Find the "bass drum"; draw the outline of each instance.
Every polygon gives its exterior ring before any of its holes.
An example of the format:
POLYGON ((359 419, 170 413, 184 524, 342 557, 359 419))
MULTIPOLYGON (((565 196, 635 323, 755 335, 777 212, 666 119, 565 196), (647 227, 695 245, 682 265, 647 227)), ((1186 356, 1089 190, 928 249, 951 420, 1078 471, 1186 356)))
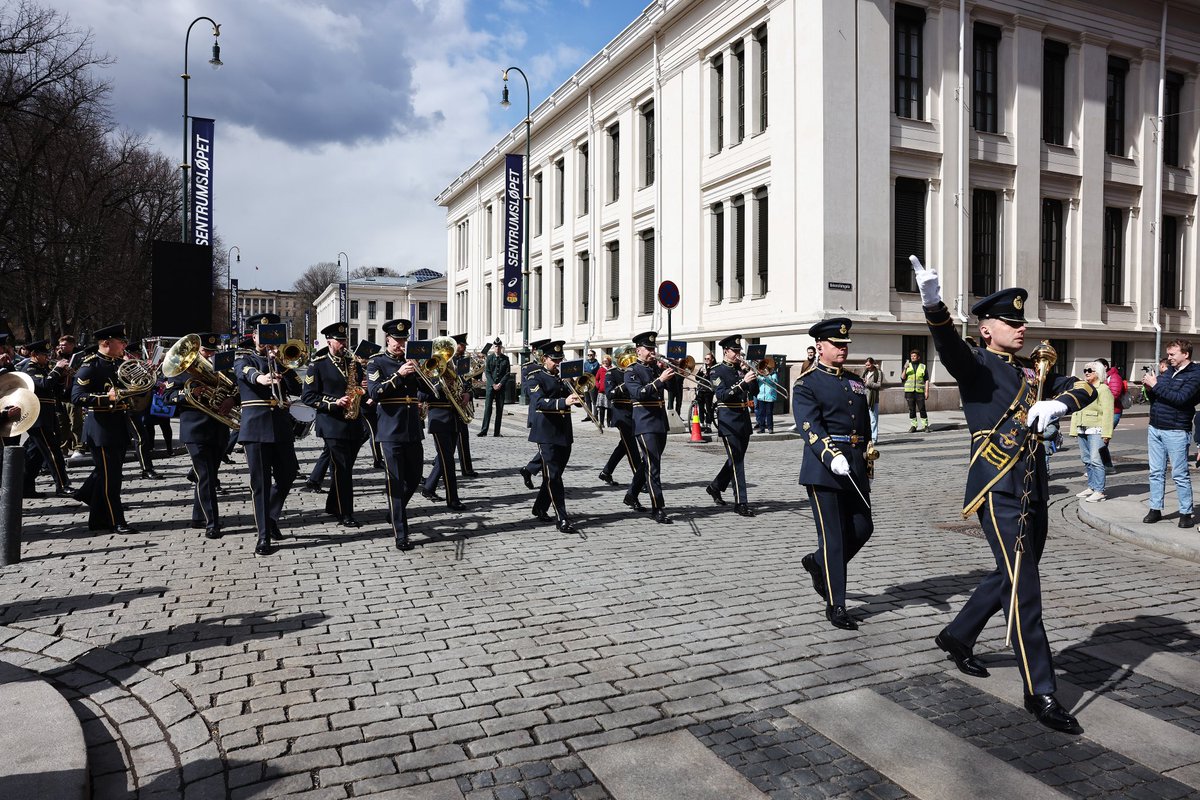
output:
POLYGON ((316 410, 309 406, 293 404, 289 407, 288 411, 293 421, 293 430, 294 438, 297 442, 309 435, 315 425, 316 415, 316 410))

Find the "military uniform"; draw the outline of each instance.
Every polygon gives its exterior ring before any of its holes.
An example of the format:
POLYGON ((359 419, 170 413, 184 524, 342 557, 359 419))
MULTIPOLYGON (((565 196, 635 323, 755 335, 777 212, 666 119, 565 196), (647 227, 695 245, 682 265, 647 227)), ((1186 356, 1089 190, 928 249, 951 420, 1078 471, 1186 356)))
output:
MULTIPOLYGON (((541 349, 551 342, 548 338, 530 342, 531 360, 522 366, 521 375, 521 384, 523 394, 528 381, 533 375, 542 370, 541 357, 541 349)), ((542 456, 539 448, 534 454, 526 466, 518 470, 528 490, 534 490, 532 476, 542 472, 542 456)), ((527 406, 527 428, 531 430, 535 409, 526 396, 527 406)))
MULTIPOLYGON (((216 539, 221 537, 221 524, 217 492, 219 484, 218 470, 228 439, 229 427, 187 401, 182 392, 191 378, 186 372, 165 380, 163 399, 167 404, 176 406, 179 422, 179 438, 190 456, 195 479, 191 519, 192 527, 204 527, 206 538, 216 539)), ((201 348, 211 351, 216 350, 221 336, 212 332, 199 334, 201 348)))
MULTIPOLYGON (((276 362, 276 370, 282 379, 276 390, 270 385, 260 385, 257 377, 271 374, 268 355, 246 350, 239 352, 234 369, 241 402, 241 424, 238 437, 244 449, 250 476, 254 516, 258 535, 257 554, 265 555, 273 551, 269 540, 283 538, 278 523, 284 503, 299 470, 295 452, 292 419, 285 404, 279 404, 272 394, 280 390, 284 396, 299 395, 302 390, 295 371, 276 362)), ((278 325, 278 315, 265 314, 250 320, 255 325, 278 325)))
POLYGON ((353 467, 363 440, 364 422, 360 414, 351 419, 346 419, 346 411, 338 404, 349 392, 348 379, 352 365, 356 374, 353 388, 360 390, 358 366, 346 347, 347 323, 337 322, 322 329, 321 333, 328 339, 342 342, 342 352, 335 356, 330 349, 310 361, 303 386, 302 401, 316 410, 316 432, 324 441, 332 472, 332 485, 326 500, 325 511, 345 527, 360 527, 354 516, 354 492, 353 467))
MULTIPOLYGON (((424 383, 418 375, 401 376, 399 372, 407 360, 402 356, 395 356, 385 350, 372 356, 367 363, 368 397, 376 402, 379 410, 377 438, 385 466, 385 484, 389 507, 388 515, 398 549, 410 550, 407 505, 420 483, 423 464, 423 429, 419 404, 428 396, 424 390, 424 383)), ((406 318, 386 321, 382 327, 386 335, 399 340, 407 339, 411 324, 406 318)))
MULTIPOLYGON (((107 529, 117 532, 132 532, 125 521, 121 497, 123 460, 130 441, 129 399, 111 401, 107 394, 110 388, 119 386, 117 374, 121 358, 97 352, 85 358, 76 376, 71 395, 71 402, 88 410, 84 425, 84 441, 90 446, 94 463, 93 471, 72 496, 90 506, 89 530, 107 529)), ((98 330, 95 334, 97 341, 102 343, 112 339, 125 340, 124 326, 119 324, 98 330)))
MULTIPOLYGON (((58 494, 62 495, 71 491, 62 450, 59 446, 59 427, 58 410, 66 401, 65 370, 49 363, 39 364, 36 358, 31 358, 23 370, 33 380, 36 394, 40 402, 40 411, 37 419, 29 430, 24 448, 25 458, 24 493, 26 497, 37 496, 35 482, 42 468, 48 465, 58 494)), ((48 344, 44 339, 29 344, 30 352, 35 354, 48 352, 48 344)))
MULTIPOLYGON (((661 483, 660 466, 669 428, 664 401, 664 388, 660 380, 662 370, 657 364, 640 361, 626 370, 625 385, 633 404, 634 433, 639 445, 655 518, 659 523, 670 523, 670 519, 666 514, 661 483)), ((633 340, 635 345, 652 350, 656 347, 656 333, 652 331, 637 335, 633 340)), ((640 485, 632 485, 625 497, 625 503, 636 508, 640 485)))
MULTIPOLYGON (((749 508, 744 463, 753 427, 750 410, 753 398, 758 394, 758 378, 748 383, 744 381, 745 373, 741 365, 724 359, 721 363, 707 370, 707 378, 713 388, 717 429, 727 454, 726 461, 706 491, 718 505, 725 505, 720 495, 733 483, 735 510, 741 516, 755 516, 749 508)), ((719 347, 741 352, 740 336, 733 336, 720 341, 719 347)))
MULTIPOLYGON (((547 511, 552 503, 556 514, 556 526, 560 531, 571 532, 575 530, 567 515, 564 485, 562 477, 570 458, 573 440, 571 408, 566 401, 573 393, 564 380, 555 372, 544 368, 529 376, 524 386, 531 411, 531 424, 529 440, 537 444, 542 463, 542 482, 532 509, 534 517, 548 522, 547 511)), ((543 354, 557 363, 562 363, 564 341, 555 341, 546 344, 543 354)))
POLYGON ((438 500, 436 493, 438 483, 444 480, 447 506, 454 510, 462 510, 466 506, 459 500, 455 462, 455 452, 461 419, 450 401, 444 394, 445 380, 437 384, 437 395, 429 396, 426 403, 428 431, 433 439, 436 453, 432 467, 422 486, 422 494, 430 500, 438 500))
MULTIPOLYGON (((813 368, 796 381, 792 393, 795 423, 805 442, 799 483, 806 486, 818 534, 818 545, 815 553, 805 556, 801 563, 813 578, 814 588, 826 600, 826 616, 835 627, 852 630, 858 626, 845 610, 846 577, 848 564, 867 542, 873 533, 866 451, 869 434, 869 420, 865 385, 858 376, 841 368, 817 361, 813 368), (835 468, 848 470, 847 474, 836 474, 835 468)), ((847 318, 834 318, 814 325, 808 332, 819 342, 825 340, 838 345, 851 342, 847 335, 852 324, 847 318)))
MULTIPOLYGON (((494 405, 496 414, 494 430, 494 436, 500 436, 507 384, 510 379, 511 361, 507 355, 491 353, 486 356, 483 378, 485 382, 484 413, 479 436, 486 436, 494 405), (500 388, 496 389, 495 384, 500 384, 500 388)), ((502 345, 501 339, 497 338, 493 344, 502 345)))
POLYGON ((613 472, 622 459, 627 459, 633 475, 630 492, 639 510, 643 510, 637 498, 645 481, 645 469, 634 433, 633 420, 633 404, 625 384, 625 371, 615 365, 607 369, 605 376, 605 393, 609 400, 609 425, 617 430, 620 438, 600 473, 600 480, 611 485, 617 485, 613 478, 613 472))
MULTIPOLYGON (((360 414, 364 423, 363 442, 369 442, 372 456, 372 464, 374 468, 379 469, 383 468, 382 455, 377 443, 378 419, 378 404, 368 395, 363 398, 360 408, 360 414)), ((359 343, 354 352, 354 357, 359 361, 359 373, 366 381, 367 363, 370 357, 380 352, 382 348, 373 342, 363 338, 359 343)))
MULTIPOLYGON (((966 344, 944 303, 925 308, 926 317, 940 360, 959 385, 962 407, 971 435, 971 456, 962 515, 977 513, 997 566, 984 578, 952 622, 939 635, 936 642, 969 674, 987 673, 971 656, 971 650, 988 621, 1002 609, 1008 614, 1017 537, 1023 534, 1024 552, 1016 590, 1017 612, 1012 640, 1022 678, 1027 708, 1049 727, 1075 733, 1078 725, 1052 698, 1056 685, 1051 654, 1042 619, 1039 564, 1047 536, 1048 475, 1043 441, 1025 426, 1037 396, 1037 375, 1032 361, 1007 352, 966 344)), ((1024 324, 1025 290, 1012 288, 982 299, 970 310, 982 320, 998 319, 1017 328, 1024 324)), ((1074 413, 1095 399, 1095 389, 1085 381, 1063 377, 1047 381, 1043 393, 1067 413, 1074 413)))
MULTIPOLYGON (((464 477, 477 477, 478 473, 474 472, 470 449, 470 422, 455 414, 457 424, 456 445, 460 461, 461 470, 464 477)), ((471 357, 464 353, 453 356, 451 363, 460 388, 460 402, 466 410, 471 408, 472 387, 466 377, 471 371, 471 357)), ((458 345, 465 345, 467 340, 467 334, 460 334, 453 337, 458 345)))

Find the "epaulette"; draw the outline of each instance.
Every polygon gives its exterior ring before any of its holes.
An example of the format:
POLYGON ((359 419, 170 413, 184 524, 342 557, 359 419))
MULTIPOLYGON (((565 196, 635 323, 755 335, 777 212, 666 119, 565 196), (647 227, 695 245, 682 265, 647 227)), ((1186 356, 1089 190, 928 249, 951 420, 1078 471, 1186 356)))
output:
POLYGON ((310 358, 309 363, 312 364, 317 362, 328 358, 328 353, 322 353, 316 354, 310 358))
POLYGON ((247 356, 257 356, 258 354, 256 351, 248 349, 242 348, 238 348, 235 352, 235 358, 239 358, 247 356))
POLYGON ((99 353, 95 352, 87 355, 82 359, 81 365, 87 364, 92 361, 96 360, 99 356, 99 353))
POLYGON ((328 346, 324 346, 314 351, 311 355, 310 360, 317 360, 318 358, 325 357, 329 355, 328 346))
POLYGON ((385 350, 382 350, 373 354, 367 359, 368 363, 369 363, 375 359, 387 355, 392 355, 385 350))

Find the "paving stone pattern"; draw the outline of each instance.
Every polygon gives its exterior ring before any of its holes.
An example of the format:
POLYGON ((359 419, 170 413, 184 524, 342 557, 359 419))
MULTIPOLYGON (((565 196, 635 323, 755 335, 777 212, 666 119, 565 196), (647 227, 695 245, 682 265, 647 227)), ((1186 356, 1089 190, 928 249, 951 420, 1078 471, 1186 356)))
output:
MULTIPOLYGON (((793 438, 754 436, 747 471, 755 520, 713 506, 702 490, 725 459, 720 442, 696 446, 672 436, 664 461, 665 492, 677 524, 663 527, 621 505, 622 490, 599 484, 595 473, 617 440, 579 425, 567 481, 570 509, 585 535, 564 535, 530 520, 531 497, 514 471, 533 451, 516 416, 505 418, 506 438, 471 439, 479 478, 459 483, 468 511, 456 514, 417 496, 410 507, 418 548, 405 555, 394 550, 384 521, 382 480, 363 455, 358 464, 358 531, 332 527, 323 513, 324 495, 293 493, 283 525, 288 538, 275 556, 256 559, 243 458, 223 469, 225 538, 212 543, 187 526, 191 490, 185 457, 158 462, 161 483, 146 482, 127 464, 128 518, 141 532, 130 537, 88 533, 82 506, 52 498, 27 501, 24 563, 0 570, 0 657, 41 673, 72 700, 92 746, 94 797, 363 798, 417 784, 454 778, 468 797, 607 797, 575 755, 591 748, 686 727, 772 797, 899 797, 899 789, 782 711, 787 704, 860 687, 907 695, 903 702, 982 746, 1002 748, 1025 770, 1081 796, 1114 797, 1136 776, 1130 795, 1149 788, 1168 798, 1177 786, 1084 740, 1052 741, 1028 717, 945 677, 946 662, 930 641, 993 563, 983 542, 940 525, 958 522, 968 439, 962 430, 885 437, 873 492, 876 535, 850 568, 849 603, 863 625, 857 634, 830 628, 799 562, 816 540, 808 504, 796 482, 801 444, 793 438)), ((1200 652, 1200 578, 1193 566, 1119 542, 1079 524, 1069 499, 1081 487, 1076 451, 1055 455, 1056 493, 1043 573, 1047 626, 1057 651, 1129 637, 1191 656, 1200 652)), ((1130 679, 1119 698, 1146 708, 1177 708, 1168 688, 1130 679)), ((1000 624, 986 630, 978 650, 1004 657, 1000 624)), ((1121 432, 1113 444, 1119 456, 1135 457, 1145 445, 1121 432)), ((1141 479, 1140 466, 1122 462, 1114 492, 1141 479)), ((308 439, 300 450, 302 469, 311 468, 318 442, 308 439)), ((1190 729, 1195 720, 1179 711, 1170 721, 1190 729)), ((1063 659, 1068 675, 1085 664, 1063 659)))

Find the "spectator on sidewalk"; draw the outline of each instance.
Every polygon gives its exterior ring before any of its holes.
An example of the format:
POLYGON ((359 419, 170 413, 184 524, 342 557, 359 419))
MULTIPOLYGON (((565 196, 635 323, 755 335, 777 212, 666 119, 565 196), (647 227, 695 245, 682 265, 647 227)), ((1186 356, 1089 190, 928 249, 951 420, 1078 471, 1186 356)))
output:
POLYGON ((698 379, 695 398, 698 406, 701 428, 704 433, 711 433, 711 427, 714 421, 714 392, 711 383, 711 371, 716 367, 715 358, 712 352, 705 352, 703 363, 697 370, 698 379))
POLYGON ((1154 523, 1162 519, 1167 462, 1170 461, 1179 507, 1179 528, 1187 528, 1193 525, 1193 500, 1191 478, 1188 470, 1190 434, 1200 386, 1200 367, 1191 362, 1192 346, 1188 340, 1176 339, 1166 345, 1168 368, 1158 376, 1148 375, 1142 380, 1151 404, 1147 437, 1150 493, 1149 510, 1142 522, 1154 523))
POLYGON ((1074 414, 1071 432, 1078 438, 1080 457, 1087 471, 1088 487, 1075 495, 1085 502, 1099 502, 1106 499, 1106 470, 1101 455, 1101 448, 1106 447, 1112 436, 1114 424, 1112 407, 1114 402, 1111 392, 1102 390, 1101 382, 1107 379, 1107 370, 1100 359, 1086 365, 1083 370, 1083 380, 1097 388, 1097 400, 1074 414))
MULTIPOLYGON (((1109 362, 1103 358, 1099 358, 1095 361, 1101 365, 1104 371, 1101 375, 1101 378, 1114 398, 1113 419, 1113 428, 1115 429, 1119 423, 1124 409, 1121 403, 1121 399, 1127 388, 1127 384, 1114 366, 1110 366, 1109 362)), ((1100 449, 1100 454, 1107 476, 1115 475, 1116 471, 1107 444, 1100 449)))
POLYGON ((601 430, 610 425, 608 418, 610 407, 609 399, 606 393, 606 377, 612 366, 611 356, 604 355, 601 366, 596 373, 596 378, 594 408, 597 421, 601 430))
POLYGON ((778 375, 777 370, 773 370, 762 380, 758 380, 758 391, 755 401, 756 432, 774 434, 774 406, 778 396, 774 383, 778 381, 778 375))
POLYGON ((929 425, 926 407, 926 398, 929 382, 928 370, 927 366, 923 361, 918 350, 914 349, 909 352, 909 361, 904 363, 902 371, 902 379, 905 397, 908 407, 910 419, 910 425, 909 434, 921 430, 927 433, 929 425), (918 415, 921 423, 918 428, 918 415))
POLYGON ((883 379, 882 372, 873 357, 867 357, 862 377, 866 392, 870 422, 871 440, 877 442, 879 438, 879 402, 883 379))

